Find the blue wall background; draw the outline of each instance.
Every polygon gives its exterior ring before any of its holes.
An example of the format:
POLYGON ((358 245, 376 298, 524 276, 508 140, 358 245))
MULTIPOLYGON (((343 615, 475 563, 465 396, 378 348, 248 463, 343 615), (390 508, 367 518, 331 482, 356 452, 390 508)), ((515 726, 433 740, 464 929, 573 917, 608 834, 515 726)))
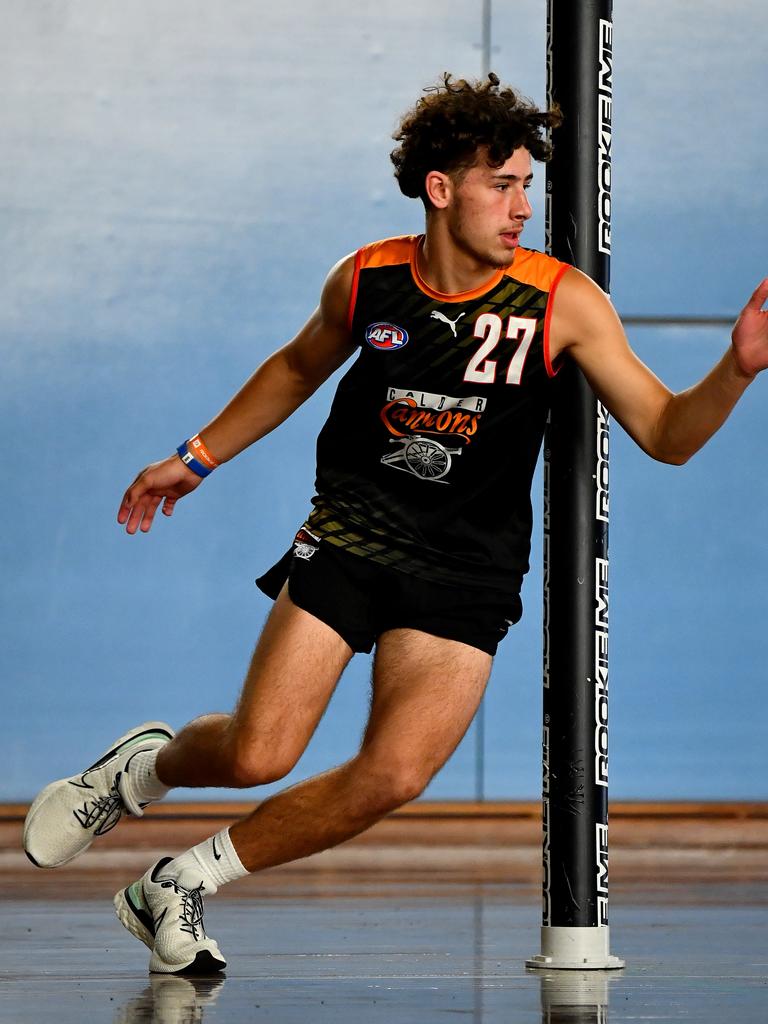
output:
MULTIPOLYGON (((84 766, 126 727, 146 718, 165 718, 177 726, 204 711, 230 709, 268 605, 252 581, 286 546, 306 512, 313 479, 313 441, 328 408, 332 381, 268 440, 226 467, 148 536, 129 539, 114 523, 119 499, 135 473, 202 425, 270 351, 292 335, 311 310, 326 271, 340 256, 373 238, 421 229, 421 206, 399 196, 387 159, 397 118, 445 68, 466 76, 480 74, 481 0, 445 8, 445 3, 288 3, 80 0, 5 0, 0 76, 5 160, 0 163, 3 512, 1 800, 28 799, 46 782, 84 766)), ((612 461, 612 794, 616 797, 768 797, 765 700, 766 664, 766 382, 759 380, 710 446, 681 470, 653 464, 615 428, 612 461)), ((736 312, 768 267, 766 248, 764 9, 758 0, 631 4, 615 0, 614 301, 624 314, 736 312)), ((540 789, 540 536, 537 532, 525 593, 527 615, 500 650, 486 702, 484 791, 489 798, 535 797, 540 789)), ((492 65, 504 79, 544 102, 544 2, 494 4, 492 65)), ((293 779, 349 757, 358 743, 367 704, 369 663, 356 658, 293 779)), ((633 330, 638 353, 674 388, 689 386, 720 356, 728 336, 715 330, 633 330)), ((470 799, 476 792, 476 739, 473 729, 427 795, 470 799)), ((527 245, 543 245, 543 170, 539 171, 527 245)))

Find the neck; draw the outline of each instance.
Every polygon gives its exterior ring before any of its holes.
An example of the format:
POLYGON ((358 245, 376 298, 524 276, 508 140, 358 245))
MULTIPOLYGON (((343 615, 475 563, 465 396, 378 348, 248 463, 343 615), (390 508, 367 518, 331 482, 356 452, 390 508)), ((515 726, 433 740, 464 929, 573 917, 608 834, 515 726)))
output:
POLYGON ((493 279, 500 269, 481 259, 457 245, 443 220, 428 215, 424 239, 417 255, 418 271, 425 283, 434 290, 446 294, 456 294, 477 289, 493 279))

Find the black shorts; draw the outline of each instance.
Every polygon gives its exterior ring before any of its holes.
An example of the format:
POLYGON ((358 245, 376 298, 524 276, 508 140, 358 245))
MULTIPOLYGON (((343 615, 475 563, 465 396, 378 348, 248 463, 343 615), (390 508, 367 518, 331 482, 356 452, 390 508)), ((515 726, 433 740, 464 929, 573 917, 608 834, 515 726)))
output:
POLYGON ((300 531, 294 546, 278 563, 255 582, 272 599, 276 599, 287 579, 289 595, 293 603, 330 626, 356 652, 370 652, 381 633, 396 628, 410 628, 443 638, 459 641, 493 655, 509 629, 523 615, 520 594, 507 594, 428 581, 339 550, 326 543, 317 544, 300 531))

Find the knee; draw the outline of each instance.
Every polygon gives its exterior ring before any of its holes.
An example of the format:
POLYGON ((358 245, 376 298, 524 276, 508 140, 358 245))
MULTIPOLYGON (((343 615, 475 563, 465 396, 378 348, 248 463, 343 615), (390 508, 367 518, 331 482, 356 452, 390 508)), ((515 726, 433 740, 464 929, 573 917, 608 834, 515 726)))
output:
POLYGON ((228 756, 232 785, 237 788, 248 788, 263 785, 281 780, 294 768, 298 758, 288 751, 282 751, 257 740, 235 736, 231 741, 228 756))
POLYGON ((379 756, 363 754, 358 757, 368 802, 382 813, 387 813, 418 798, 431 780, 433 773, 428 765, 410 757, 399 758, 391 754, 379 756))

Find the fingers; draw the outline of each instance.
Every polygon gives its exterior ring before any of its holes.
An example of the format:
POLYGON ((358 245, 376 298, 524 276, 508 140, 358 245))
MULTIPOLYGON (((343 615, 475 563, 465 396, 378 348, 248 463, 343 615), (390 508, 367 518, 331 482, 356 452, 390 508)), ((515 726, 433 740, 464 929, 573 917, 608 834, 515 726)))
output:
POLYGON ((754 310, 760 311, 768 298, 768 278, 765 278, 758 286, 753 293, 748 302, 746 308, 754 310))
POLYGON ((137 489, 134 482, 123 497, 118 512, 117 519, 118 523, 126 526, 126 532, 133 535, 137 530, 142 517, 146 502, 144 498, 145 492, 141 489, 137 489))
MULTIPOLYGON (((121 525, 127 523, 130 517, 132 511, 148 488, 145 486, 137 486, 145 471, 142 471, 134 480, 123 496, 118 512, 117 520, 121 525)), ((135 526, 134 529, 127 532, 135 532, 135 526)))
POLYGON ((163 500, 168 484, 158 472, 159 463, 154 463, 142 470, 134 480, 123 496, 117 515, 118 523, 125 526, 126 532, 132 535, 139 531, 145 533, 150 530, 157 509, 163 500))
POLYGON ((201 482, 201 478, 191 471, 174 455, 163 461, 149 465, 136 478, 123 496, 117 515, 117 522, 125 527, 126 532, 132 535, 139 531, 146 534, 151 528, 157 511, 162 505, 162 512, 167 517, 172 515, 178 499, 196 488, 201 482))
POLYGON ((138 530, 145 533, 150 529, 155 510, 160 500, 146 496, 128 508, 122 506, 117 520, 125 526, 126 532, 131 535, 135 534, 138 530))
POLYGON ((124 524, 128 521, 133 505, 129 495, 130 492, 126 492, 122 499, 118 512, 117 519, 118 523, 124 524))
POLYGON ((155 513, 163 498, 158 496, 149 498, 143 510, 143 517, 140 524, 140 531, 146 534, 151 528, 155 513))
POLYGON ((135 493, 134 488, 130 488, 124 497, 118 512, 118 523, 125 526, 126 532, 132 536, 139 530, 144 533, 148 532, 151 528, 156 511, 163 499, 162 496, 151 495, 145 492, 135 493))

